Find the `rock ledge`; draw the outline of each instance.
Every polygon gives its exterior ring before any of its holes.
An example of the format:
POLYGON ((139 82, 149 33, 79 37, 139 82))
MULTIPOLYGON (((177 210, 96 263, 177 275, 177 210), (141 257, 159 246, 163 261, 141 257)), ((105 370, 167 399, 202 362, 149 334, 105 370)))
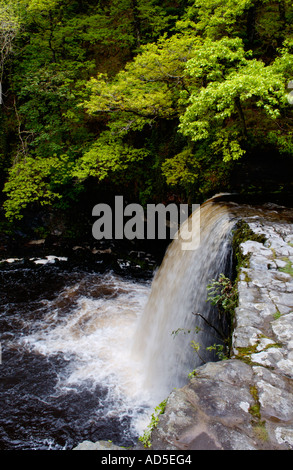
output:
POLYGON ((250 217, 246 221, 255 234, 264 234, 267 240, 264 244, 249 240, 240 245, 241 253, 250 255, 247 267, 242 267, 238 284, 239 303, 235 313, 235 327, 233 335, 233 357, 229 360, 206 364, 197 369, 197 375, 183 388, 174 391, 170 394, 165 411, 152 435, 152 449, 175 450, 230 450, 293 449, 293 248, 293 224, 288 222, 265 221, 256 217, 250 217))

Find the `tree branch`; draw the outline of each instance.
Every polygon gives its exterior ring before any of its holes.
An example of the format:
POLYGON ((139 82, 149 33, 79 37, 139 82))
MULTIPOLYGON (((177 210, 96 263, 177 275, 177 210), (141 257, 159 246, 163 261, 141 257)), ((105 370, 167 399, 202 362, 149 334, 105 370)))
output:
POLYGON ((215 330, 218 335, 224 340, 226 339, 224 333, 218 329, 207 320, 202 314, 198 313, 196 313, 192 312, 193 315, 198 316, 204 320, 207 325, 211 328, 215 330))

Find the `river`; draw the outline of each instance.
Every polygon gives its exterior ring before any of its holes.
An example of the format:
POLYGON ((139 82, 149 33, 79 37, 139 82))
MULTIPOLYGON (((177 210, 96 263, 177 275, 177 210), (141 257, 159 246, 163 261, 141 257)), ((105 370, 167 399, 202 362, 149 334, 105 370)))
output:
POLYGON ((3 260, 0 266, 1 290, 1 309, 0 320, 1 342, 1 383, 0 448, 14 450, 70 449, 83 440, 109 439, 119 445, 130 446, 145 426, 152 402, 151 398, 142 387, 142 372, 139 365, 131 359, 130 348, 136 325, 149 295, 150 279, 138 279, 122 271, 118 274, 111 270, 103 272, 78 266, 72 266, 65 257, 49 257, 42 259, 3 260))

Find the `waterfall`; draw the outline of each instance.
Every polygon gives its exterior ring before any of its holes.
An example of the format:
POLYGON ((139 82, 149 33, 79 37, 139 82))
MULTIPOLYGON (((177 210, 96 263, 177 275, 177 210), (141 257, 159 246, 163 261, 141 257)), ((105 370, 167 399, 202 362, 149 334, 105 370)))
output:
MULTIPOLYGON (((0 442, 4 449, 67 449, 84 440, 96 441, 107 438, 119 445, 128 446, 145 430, 154 407, 169 395, 173 388, 181 386, 188 382, 188 373, 201 364, 201 357, 206 361, 214 360, 205 349, 218 341, 209 325, 194 313, 199 313, 216 326, 218 314, 207 300, 207 283, 223 272, 228 275, 231 268, 231 231, 237 215, 230 203, 213 198, 202 205, 190 218, 195 233, 193 249, 185 249, 186 242, 180 238, 173 240, 152 282, 129 278, 113 272, 93 272, 78 266, 73 270, 64 257, 58 257, 59 264, 54 262, 57 257, 53 254, 41 260, 6 260, 0 270, 2 309, 0 313, 0 338, 3 351, 3 359, 1 395, 9 406, 2 408, 0 422, 0 442), (192 339, 200 345, 200 358, 191 346, 192 339), (200 242, 198 247, 198 223, 200 222, 200 242), (198 325, 200 332, 193 332, 198 325)), ((188 220, 179 232, 185 235, 189 228, 188 220)))
MULTIPOLYGON (((212 324, 216 325, 218 320, 218 314, 215 308, 207 301, 207 286, 211 280, 218 277, 221 272, 228 275, 232 268, 231 230, 236 221, 231 216, 228 205, 217 201, 213 198, 205 203, 191 215, 193 227, 197 228, 200 222, 200 241, 197 247, 191 250, 182 250, 182 238, 174 239, 168 248, 162 263, 154 278, 149 298, 137 328, 133 349, 133 354, 142 360, 146 378, 145 385, 155 395, 162 399, 175 387, 181 386, 188 381, 188 373, 202 363, 203 355, 207 360, 211 360, 205 348, 220 341, 214 336, 215 332, 200 316, 194 314, 199 313, 212 324), (192 339, 200 345, 200 355, 191 346, 192 339), (200 330, 195 332, 196 326, 200 330)), ((187 227, 183 224, 181 231, 187 227)))

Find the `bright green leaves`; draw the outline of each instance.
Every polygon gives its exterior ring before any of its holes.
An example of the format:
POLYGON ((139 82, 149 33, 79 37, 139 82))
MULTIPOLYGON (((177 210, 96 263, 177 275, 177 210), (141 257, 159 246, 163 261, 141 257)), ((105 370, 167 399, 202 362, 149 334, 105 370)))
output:
POLYGON ((59 0, 27 0, 29 1, 24 1, 21 3, 27 4, 27 11, 30 12, 37 12, 48 11, 57 7, 59 0))
POLYGON ((235 25, 237 28, 237 23, 244 12, 250 8, 253 4, 253 0, 195 0, 187 11, 187 17, 194 20, 197 30, 201 31, 206 37, 210 37, 218 40, 220 37, 225 36, 235 31, 235 25))
MULTIPOLYGON (((82 157, 81 166, 76 174, 79 177, 84 177, 88 174, 97 176, 100 180, 108 177, 115 178, 115 174, 120 175, 127 169, 130 173, 127 178, 135 175, 135 162, 148 158, 152 162, 153 152, 149 147, 150 142, 144 140, 141 148, 137 149, 132 141, 134 134, 144 133, 148 134, 153 126, 159 125, 160 121, 178 119, 183 103, 181 91, 188 93, 188 83, 184 71, 187 62, 191 57, 198 40, 189 34, 177 34, 168 39, 164 36, 156 43, 149 44, 141 48, 141 53, 111 80, 104 74, 91 79, 88 85, 90 96, 83 104, 88 113, 101 118, 106 116, 109 132, 101 134, 89 151, 82 157)), ((157 163, 150 163, 149 170, 157 171, 157 163)), ((176 178, 169 175, 168 182, 176 178)), ((189 172, 190 177, 193 181, 195 177, 189 172)), ((171 172, 166 167, 166 174, 171 172)), ((171 168, 174 163, 170 161, 171 168)))
POLYGON ((239 38, 232 39, 225 37, 218 41, 207 39, 193 51, 193 57, 186 63, 186 75, 192 77, 193 81, 198 87, 205 86, 212 81, 220 81, 224 79, 229 71, 235 71, 242 65, 246 64, 246 58, 250 54, 244 51, 242 40, 239 38))
POLYGON ((132 70, 120 72, 114 81, 110 83, 106 81, 103 76, 98 79, 92 79, 90 83, 90 88, 92 95, 90 101, 85 103, 86 110, 91 113, 103 112, 108 113, 131 113, 142 118, 151 119, 157 116, 161 116, 168 115, 172 110, 172 102, 168 93, 166 84, 144 80, 143 76, 139 77, 137 73, 132 73, 132 70))
POLYGON ((97 177, 99 181, 111 177, 111 181, 116 178, 127 180, 132 178, 133 173, 128 173, 130 168, 148 156, 148 151, 145 149, 140 149, 132 147, 126 144, 120 139, 114 139, 110 132, 105 132, 100 137, 83 156, 78 163, 72 175, 79 179, 83 179, 92 176, 97 177))
POLYGON ((204 75, 207 85, 191 95, 187 109, 181 119, 180 130, 193 141, 199 141, 206 139, 212 139, 212 148, 215 153, 221 152, 225 161, 240 158, 245 152, 245 143, 249 133, 253 134, 261 131, 266 132, 274 128, 274 123, 281 115, 281 108, 284 103, 285 95, 284 77, 274 64, 267 66, 262 62, 254 59, 250 60, 244 58, 243 48, 239 47, 238 59, 235 50, 232 55, 227 53, 223 47, 226 55, 212 56, 213 69, 207 71, 207 62, 206 58, 200 63, 200 54, 197 54, 197 60, 193 59, 187 64, 187 71, 198 78, 204 75), (228 63, 232 57, 233 67, 228 63))
POLYGON ((20 161, 13 166, 9 173, 9 179, 5 185, 4 192, 9 193, 9 199, 5 200, 4 207, 7 218, 12 220, 15 218, 22 219, 22 210, 29 204, 37 202, 43 205, 52 204, 56 199, 60 199, 61 195, 58 189, 67 182, 67 176, 71 169, 71 164, 68 157, 65 155, 58 158, 55 156, 45 159, 28 157, 20 161))
POLYGON ((192 151, 192 148, 188 147, 181 152, 175 155, 174 157, 166 159, 162 166, 162 172, 166 178, 167 185, 174 186, 182 184, 186 185, 193 185, 197 182, 199 169, 199 164, 192 151))
MULTIPOLYGON (((179 152, 169 156, 162 162, 161 171, 169 185, 190 187, 199 181, 203 158, 198 150, 204 142, 208 142, 207 161, 212 154, 217 162, 222 161, 227 162, 239 159, 246 153, 249 139, 262 136, 263 140, 276 129, 276 121, 281 119, 285 102, 285 79, 292 63, 292 57, 287 46, 276 60, 269 65, 259 60, 254 59, 251 51, 246 51, 240 38, 223 37, 216 41, 209 38, 203 39, 194 36, 187 27, 183 33, 174 35, 169 38, 163 38, 155 44, 149 44, 142 49, 141 53, 110 81, 104 74, 90 81, 90 99, 83 104, 90 114, 104 114, 108 116, 108 124, 114 135, 124 137, 132 130, 141 131, 146 124, 150 124, 155 120, 180 118, 179 131, 190 141, 195 142, 197 146, 185 145, 179 152)), ((247 1, 237 5, 234 18, 249 5, 247 1)), ((108 149, 109 160, 117 161, 108 149)))
POLYGON ((143 117, 146 122, 157 117, 168 118, 178 115, 177 102, 179 98, 179 91, 185 88, 184 73, 186 62, 192 55, 192 49, 196 41, 191 37, 178 35, 169 39, 163 38, 157 43, 144 46, 141 53, 110 81, 106 75, 102 74, 97 78, 92 78, 89 85, 91 95, 89 100, 83 104, 89 113, 108 113, 111 117, 115 113, 115 120, 118 113, 133 113, 133 122, 138 123, 143 117))

